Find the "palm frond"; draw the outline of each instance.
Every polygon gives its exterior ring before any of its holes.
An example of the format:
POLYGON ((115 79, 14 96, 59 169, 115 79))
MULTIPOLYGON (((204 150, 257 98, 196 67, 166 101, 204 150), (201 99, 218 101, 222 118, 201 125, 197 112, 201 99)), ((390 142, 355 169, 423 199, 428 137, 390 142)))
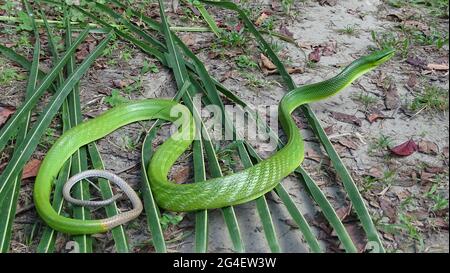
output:
MULTIPOLYGON (((3 219, 0 223, 0 252, 8 252, 11 236, 11 230, 16 210, 22 175, 22 166, 20 169, 13 179, 13 186, 9 189, 0 194, 0 198, 3 204, 0 208, 0 219, 3 219)), ((37 83, 39 71, 39 59, 41 51, 41 47, 39 33, 34 20, 34 16, 28 2, 24 1, 25 6, 28 15, 31 20, 34 34, 35 42, 33 54, 33 60, 30 69, 25 95, 26 99, 32 96, 37 83)), ((19 125, 19 130, 16 139, 16 145, 23 142, 27 135, 31 117, 31 111, 26 112, 26 118, 19 125)))

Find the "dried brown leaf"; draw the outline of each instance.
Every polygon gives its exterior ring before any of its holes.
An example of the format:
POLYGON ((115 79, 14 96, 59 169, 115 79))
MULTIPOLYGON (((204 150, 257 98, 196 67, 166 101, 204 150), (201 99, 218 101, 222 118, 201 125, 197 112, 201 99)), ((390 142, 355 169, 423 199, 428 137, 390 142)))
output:
MULTIPOLYGON (((286 68, 287 73, 290 74, 299 74, 304 73, 304 69, 301 67, 288 67, 290 68, 286 68)), ((279 73, 277 69, 269 70, 263 67, 263 73, 266 75, 270 75, 277 74, 279 73)))
POLYGON ((312 62, 316 62, 316 63, 320 61, 321 56, 321 52, 320 47, 315 47, 313 51, 309 53, 308 58, 308 60, 312 62))
POLYGON ((337 4, 337 0, 318 0, 319 4, 323 6, 326 5, 331 6, 335 6, 337 4))
POLYGON ((392 241, 392 242, 396 240, 395 239, 394 235, 393 235, 389 233, 383 233, 383 237, 387 240, 392 241))
POLYGON ((439 149, 436 143, 429 141, 425 140, 422 140, 417 143, 418 147, 418 151, 425 154, 436 155, 438 154, 439 150, 439 149))
POLYGON ((261 13, 260 15, 255 22, 256 27, 257 26, 260 26, 268 17, 269 19, 269 14, 268 14, 265 12, 261 13))
POLYGON ((406 61, 408 64, 424 69, 427 65, 426 61, 417 57, 408 57, 406 61))
POLYGON ((340 139, 339 139, 338 143, 350 149, 355 150, 360 146, 352 139, 348 137, 344 137, 340 139))
POLYGON ((399 156, 408 156, 412 154, 418 150, 418 147, 414 140, 411 139, 407 141, 390 149, 391 153, 392 153, 399 156))
POLYGON ((338 112, 332 111, 331 110, 332 117, 337 120, 343 122, 356 125, 360 127, 362 126, 362 121, 358 118, 356 116, 338 112))
POLYGON ((385 105, 386 109, 393 109, 397 107, 399 103, 399 97, 396 85, 395 83, 391 82, 388 88, 385 93, 385 105))
POLYGON ((303 129, 304 129, 308 128, 308 124, 306 120, 304 118, 303 120, 299 117, 295 115, 292 115, 292 117, 294 120, 298 128, 303 129))
POLYGON ((432 219, 432 225, 439 228, 447 230, 449 230, 449 222, 442 218, 436 218, 432 219))
POLYGON ((364 231, 360 225, 356 223, 352 222, 353 223, 345 223, 344 225, 348 233, 355 245, 358 251, 359 252, 363 252, 367 243, 367 239, 365 235, 364 231))
POLYGON ((443 173, 445 169, 443 168, 445 167, 428 166, 425 168, 425 172, 426 171, 430 173, 436 174, 443 173))
POLYGON ((379 88, 385 91, 386 90, 388 89, 391 81, 390 80, 383 71, 379 71, 376 78, 371 81, 379 88))
POLYGON ((181 40, 183 41, 185 45, 190 46, 192 46, 196 44, 195 39, 193 35, 192 34, 189 34, 181 36, 181 40))
POLYGON ((288 37, 289 37, 293 38, 293 33, 288 29, 284 23, 282 23, 279 29, 279 32, 284 35, 288 37))
POLYGON ((116 79, 112 81, 113 85, 113 87, 121 89, 126 87, 133 83, 134 81, 130 79, 116 79))
POLYGON ((15 108, 12 106, 4 105, 0 105, 0 126, 2 126, 7 120, 15 111, 15 108))
POLYGON ((321 159, 320 153, 319 155, 315 150, 311 149, 308 149, 305 153, 305 158, 308 159, 315 161, 319 163, 320 163, 321 159))
POLYGON ((410 75, 407 81, 407 86, 411 88, 414 88, 417 84, 417 75, 415 74, 410 74, 410 75))
POLYGON ((174 172, 172 174, 173 181, 178 184, 186 182, 188 180, 190 173, 190 168, 187 166, 181 166, 174 170, 174 172))
POLYGON ((336 210, 336 213, 340 220, 343 221, 351 214, 352 209, 352 205, 350 203, 349 205, 343 206, 336 210))
POLYGON ((301 67, 290 67, 285 70, 289 73, 287 74, 297 74, 297 73, 299 74, 304 73, 304 69, 301 67))
POLYGON ((324 133, 325 131, 326 135, 330 135, 333 134, 334 130, 334 125, 330 125, 330 126, 324 128, 324 133))
POLYGON ((394 223, 396 220, 397 215, 396 210, 394 206, 390 200, 384 197, 382 198, 380 198, 379 204, 385 215, 390 219, 389 223, 394 223))
POLYGON ((425 184, 432 181, 433 177, 435 177, 435 174, 433 173, 428 172, 424 171, 421 171, 420 174, 421 183, 424 184, 425 184))
POLYGON ((384 174, 382 168, 377 166, 373 166, 375 167, 372 167, 368 170, 367 175, 368 175, 375 178, 382 178, 384 174))
POLYGON ((402 17, 402 15, 391 13, 393 14, 390 14, 386 15, 386 19, 390 21, 396 22, 400 22, 404 20, 402 17))
POLYGON ((260 55, 262 68, 263 67, 267 69, 272 70, 276 69, 276 67, 269 58, 268 58, 263 54, 261 53, 260 55))
POLYGON ((387 117, 384 114, 377 110, 375 110, 369 114, 368 113, 366 117, 367 119, 370 123, 373 123, 379 119, 383 119, 387 117))
POLYGON ((322 49, 321 55, 324 56, 329 56, 333 55, 337 53, 337 42, 334 40, 332 40, 328 42, 320 45, 320 46, 322 49))
POLYGON ((432 63, 428 64, 426 68, 429 70, 446 71, 450 70, 449 69, 449 65, 447 64, 437 64, 432 63))
POLYGON ((76 53, 76 55, 75 53, 76 59, 77 61, 81 61, 84 60, 89 53, 89 51, 88 47, 84 46, 82 46, 76 53))
POLYGON ((25 166, 22 173, 22 180, 36 176, 40 166, 41 162, 41 160, 35 159, 31 159, 25 166))

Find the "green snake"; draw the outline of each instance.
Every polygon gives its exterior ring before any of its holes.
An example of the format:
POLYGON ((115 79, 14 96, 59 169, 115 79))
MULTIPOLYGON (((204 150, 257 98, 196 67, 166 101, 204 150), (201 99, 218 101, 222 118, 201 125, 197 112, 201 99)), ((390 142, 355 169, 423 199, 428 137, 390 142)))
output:
MULTIPOLYGON (((64 163, 79 148, 105 136, 124 125, 143 120, 160 119, 179 124, 178 130, 159 147, 152 157, 148 166, 148 177, 155 200, 161 208, 171 211, 193 211, 203 209, 211 209, 240 204, 257 198, 270 191, 284 178, 294 171, 304 160, 304 143, 296 124, 290 114, 301 105, 325 99, 339 92, 363 74, 375 68, 388 60, 395 54, 392 49, 384 49, 358 59, 354 61, 334 77, 324 81, 299 87, 285 94, 278 106, 280 122, 288 140, 285 146, 268 158, 251 167, 227 176, 210 179, 202 182, 185 184, 176 184, 168 180, 168 174, 175 161, 190 147, 195 135, 195 127, 194 120, 188 108, 172 100, 158 99, 146 99, 117 106, 90 120, 80 124, 64 133, 50 149, 42 162, 34 185, 34 198, 36 209, 44 221, 55 230, 71 234, 89 234, 105 232, 138 216, 142 209, 139 198, 132 197, 134 208, 132 212, 120 214, 106 219, 88 220, 72 219, 58 214, 50 203, 51 192, 58 173, 64 163)), ((121 187, 127 195, 132 195, 123 183, 121 187)))

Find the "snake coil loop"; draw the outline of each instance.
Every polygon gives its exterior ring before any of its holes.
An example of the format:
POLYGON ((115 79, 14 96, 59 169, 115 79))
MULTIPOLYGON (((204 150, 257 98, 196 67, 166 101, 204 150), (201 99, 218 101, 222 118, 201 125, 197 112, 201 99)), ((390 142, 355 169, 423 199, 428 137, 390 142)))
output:
MULTIPOLYGON (((76 199, 71 196, 70 192, 73 186, 77 183, 84 179, 92 177, 98 177, 105 178, 119 187, 129 199, 133 205, 133 209, 124 213, 118 215, 122 218, 127 218, 122 221, 126 222, 131 220, 137 217, 142 211, 143 207, 142 203, 137 194, 122 178, 115 174, 109 171, 103 170, 88 170, 79 173, 73 176, 64 184, 63 191, 63 195, 65 200, 70 203, 81 206, 101 207, 110 204, 118 199, 122 197, 122 194, 117 194, 107 199, 99 201, 85 200, 76 199)), ((117 214, 114 218, 117 218, 117 214)), ((110 217, 109 219, 114 217, 110 217)))

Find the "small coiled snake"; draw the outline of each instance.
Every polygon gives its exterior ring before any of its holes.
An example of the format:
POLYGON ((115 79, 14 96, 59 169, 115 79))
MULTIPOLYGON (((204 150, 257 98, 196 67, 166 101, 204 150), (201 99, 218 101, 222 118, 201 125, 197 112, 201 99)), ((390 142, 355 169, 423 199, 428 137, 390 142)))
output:
MULTIPOLYGON (((169 181, 167 177, 170 169, 181 154, 188 149, 194 138, 195 127, 194 120, 188 108, 171 100, 157 99, 149 99, 128 103, 111 109, 95 118, 80 124, 64 133, 49 150, 42 163, 34 186, 34 198, 36 209, 45 222, 55 230, 72 234, 90 234, 104 232, 137 216, 142 211, 142 205, 134 192, 127 188, 125 182, 119 184, 126 194, 132 195, 133 211, 105 219, 91 220, 71 219, 58 214, 51 205, 50 198, 53 185, 57 175, 63 164, 77 149, 106 135, 123 126, 140 120, 163 119, 181 125, 180 129, 161 145, 152 158, 148 166, 148 176, 155 199, 159 206, 169 211, 192 211, 202 209, 210 209, 239 204, 255 199, 271 190, 285 177, 295 170, 304 159, 304 145, 299 130, 291 116, 292 112, 301 105, 321 100, 330 97, 346 87, 363 74, 375 68, 395 55, 392 49, 385 49, 355 60, 335 77, 318 83, 302 86, 291 91, 284 96, 279 105, 279 118, 288 140, 285 146, 270 157, 252 167, 230 175, 192 184, 176 184, 169 181)), ((103 172, 90 172, 87 176, 94 174, 105 176, 103 172)), ((70 189, 70 185, 81 178, 75 177, 66 188, 70 189)), ((77 204, 86 205, 82 202, 77 204)))

